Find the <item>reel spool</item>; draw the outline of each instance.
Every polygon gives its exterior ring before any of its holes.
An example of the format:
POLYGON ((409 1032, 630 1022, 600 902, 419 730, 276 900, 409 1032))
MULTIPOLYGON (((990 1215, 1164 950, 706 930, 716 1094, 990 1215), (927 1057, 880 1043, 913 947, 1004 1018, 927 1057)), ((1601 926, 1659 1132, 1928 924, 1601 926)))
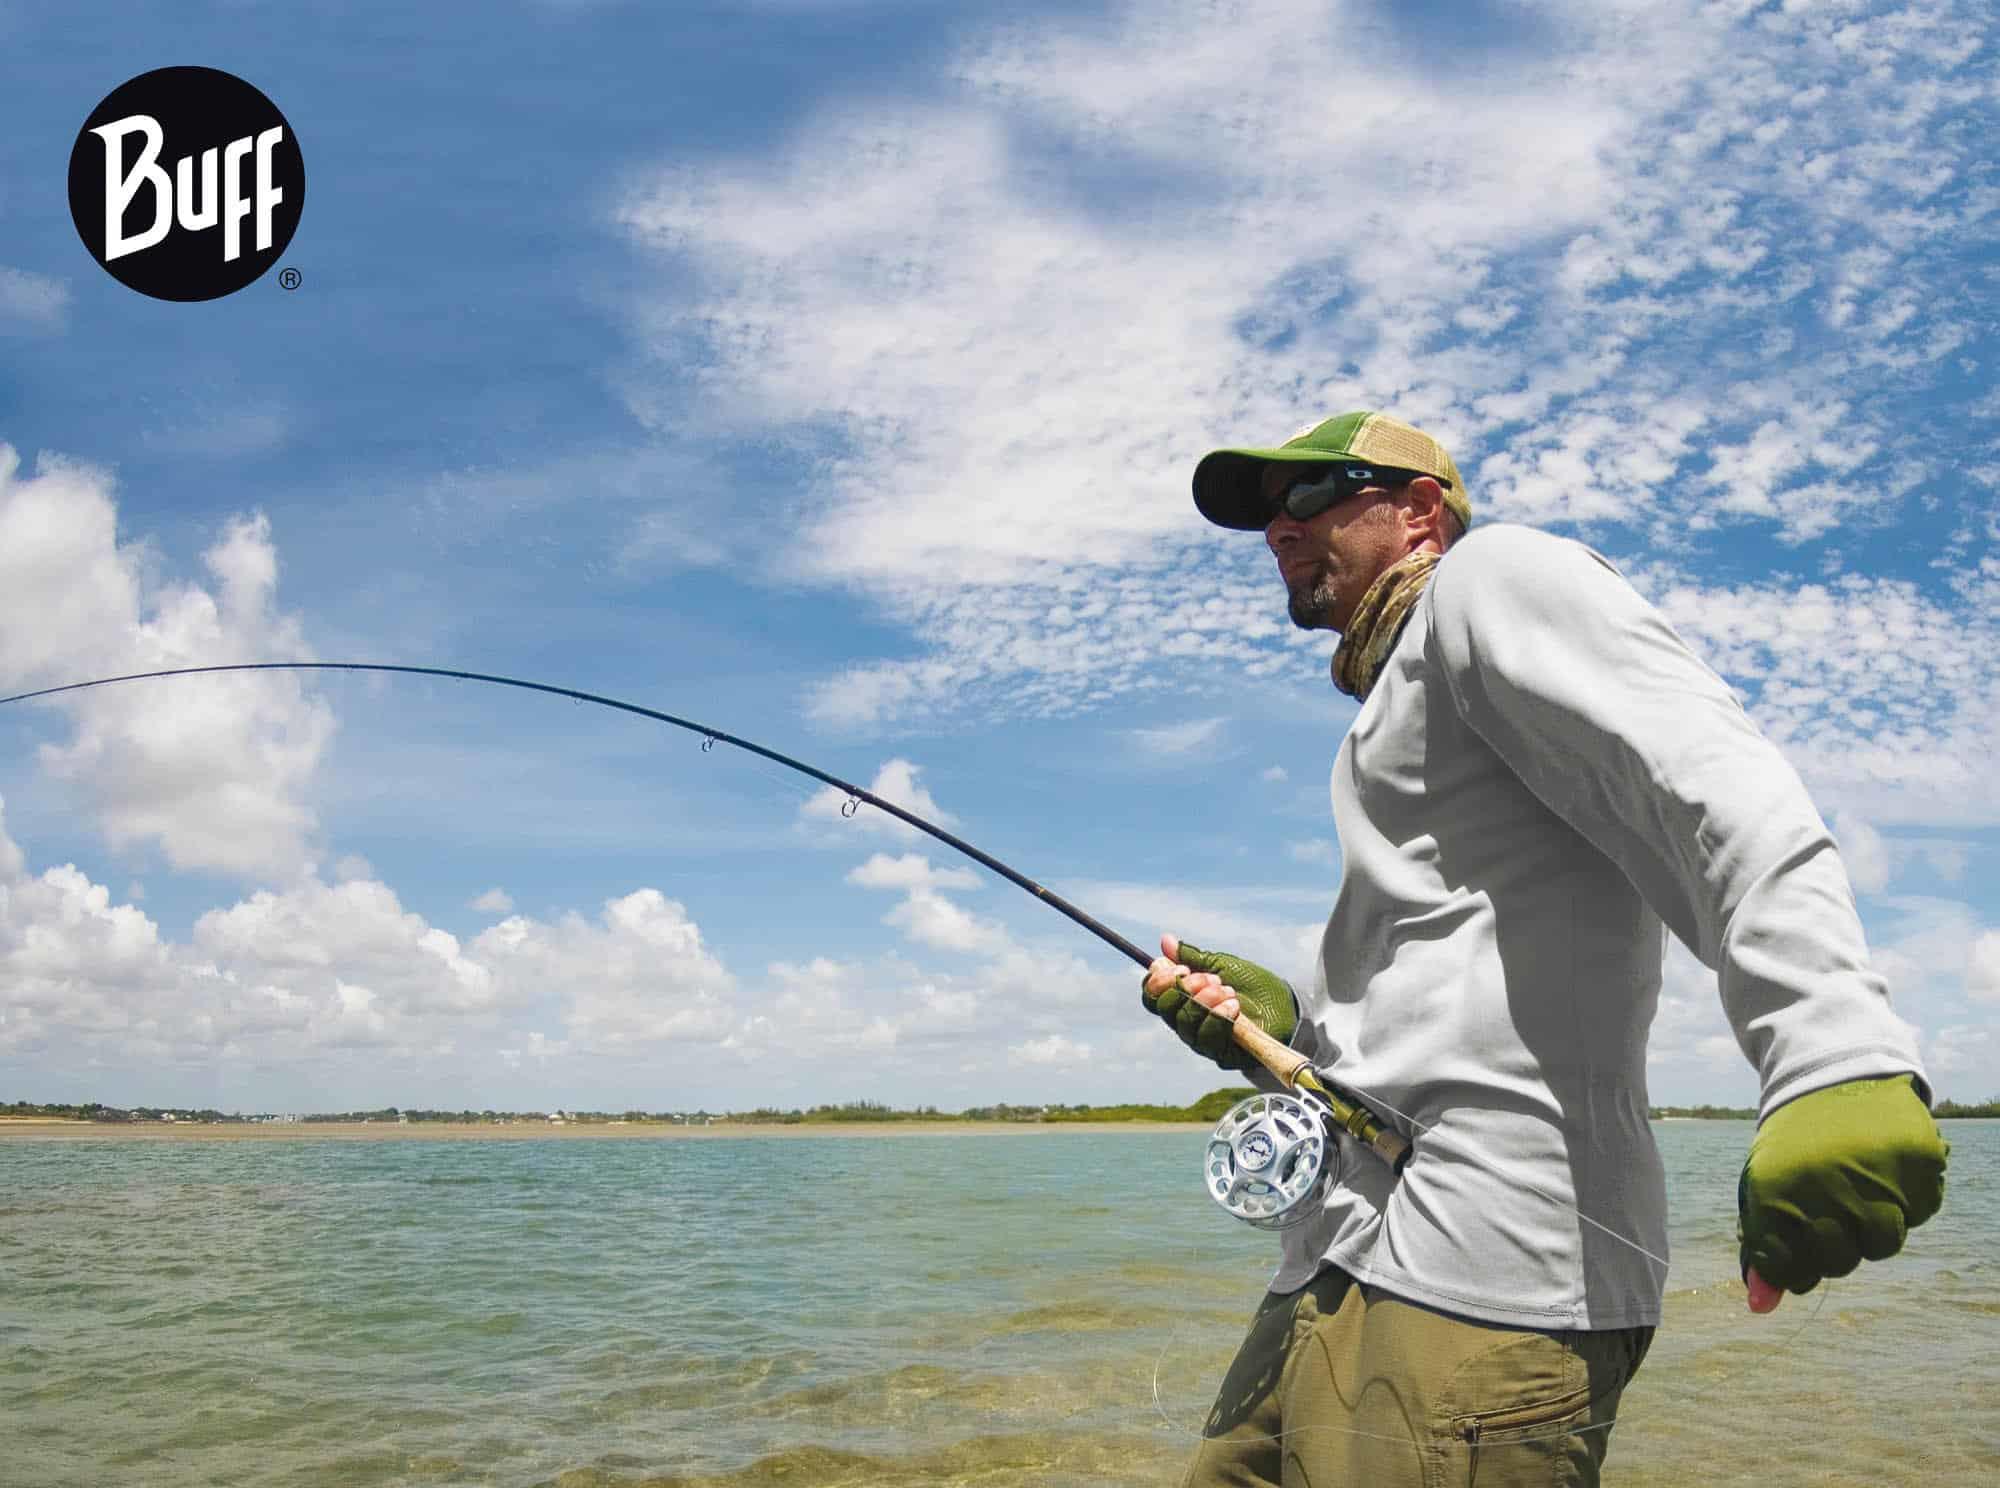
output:
POLYGON ((1341 1168, 1326 1106, 1308 1091, 1259 1094, 1243 1100, 1225 1114, 1212 1133, 1204 1163, 1204 1180, 1212 1198, 1229 1213, 1259 1229, 1280 1230, 1308 1219, 1319 1210, 1319 1199, 1341 1168))

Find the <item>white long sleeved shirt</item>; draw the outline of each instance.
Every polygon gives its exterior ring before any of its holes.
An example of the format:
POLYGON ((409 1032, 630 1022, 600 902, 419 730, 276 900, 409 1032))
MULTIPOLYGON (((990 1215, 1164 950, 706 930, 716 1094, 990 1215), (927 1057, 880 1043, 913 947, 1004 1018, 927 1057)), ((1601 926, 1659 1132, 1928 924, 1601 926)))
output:
POLYGON ((1727 687, 1604 559, 1576 541, 1498 524, 1468 533, 1444 557, 1338 752, 1330 792, 1345 868, 1293 1046, 1385 1115, 1416 1142, 1401 1176, 1343 1141, 1342 1169, 1317 1216, 1284 1232, 1274 1290, 1292 1290, 1327 1261, 1392 1294, 1465 1316, 1524 1327, 1598 1329, 1658 1323, 1665 1276, 1665 1183, 1647 1117, 1646 1042, 1661 983, 1664 922, 1717 973, 1724 1013, 1761 1080, 1763 1112, 1807 1091, 1854 1078, 1922 1072, 1912 1030, 1891 1011, 1884 981, 1871 969, 1849 882, 1832 839, 1795 771, 1751 723, 1727 687))

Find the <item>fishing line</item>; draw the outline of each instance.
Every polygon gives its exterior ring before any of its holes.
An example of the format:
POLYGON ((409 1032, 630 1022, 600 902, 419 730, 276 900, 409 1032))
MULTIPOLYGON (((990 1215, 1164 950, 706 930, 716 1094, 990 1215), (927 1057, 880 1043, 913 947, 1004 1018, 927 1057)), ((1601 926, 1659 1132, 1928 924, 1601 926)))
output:
MULTIPOLYGON (((122 683, 182 676, 263 671, 328 671, 418 675, 477 682, 537 692, 602 706, 657 721, 700 735, 704 754, 719 742, 817 780, 847 796, 839 814, 851 820, 864 802, 941 842, 1025 890, 1142 967, 1150 967, 1154 957, 1068 901, 966 841, 873 792, 778 751, 696 721, 600 694, 502 675, 444 668, 382 663, 297 661, 223 664, 159 669, 31 690, 0 698, 1 706, 122 683)), ((1349 1094, 1397 1117, 1432 1141, 1440 1140, 1434 1129, 1371 1093, 1321 1082, 1310 1065, 1302 1062, 1284 1079, 1323 1098, 1330 1109, 1330 1123, 1397 1164, 1400 1136, 1387 1128, 1368 1106, 1352 1107, 1341 1098, 1349 1094)), ((1503 1169, 1460 1141, 1451 1144, 1477 1165, 1527 1189, 1643 1255, 1660 1268, 1663 1284, 1667 1262, 1644 1246, 1584 1213, 1573 1205, 1503 1169)), ((1785 1346, 1819 1315, 1816 1311, 1777 1348, 1785 1346)), ((1295 1430, 1352 1430, 1348 1428, 1316 1425, 1295 1430)), ((1159 1407, 1156 1362, 1154 1402, 1159 1407)), ((799 790, 795 782, 785 780, 788 789, 799 790)), ((1589 1429, 1608 1429, 1610 1421, 1589 1429)))

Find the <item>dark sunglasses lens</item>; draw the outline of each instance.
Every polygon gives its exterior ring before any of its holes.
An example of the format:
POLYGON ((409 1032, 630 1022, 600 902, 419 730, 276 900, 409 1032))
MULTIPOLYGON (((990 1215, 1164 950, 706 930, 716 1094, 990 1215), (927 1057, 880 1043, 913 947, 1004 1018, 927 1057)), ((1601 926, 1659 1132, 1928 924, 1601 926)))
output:
POLYGON ((1294 521, 1307 521, 1338 502, 1347 494, 1348 486, 1337 476, 1323 476, 1316 479, 1308 478, 1290 487, 1285 493, 1281 504, 1284 510, 1294 521))

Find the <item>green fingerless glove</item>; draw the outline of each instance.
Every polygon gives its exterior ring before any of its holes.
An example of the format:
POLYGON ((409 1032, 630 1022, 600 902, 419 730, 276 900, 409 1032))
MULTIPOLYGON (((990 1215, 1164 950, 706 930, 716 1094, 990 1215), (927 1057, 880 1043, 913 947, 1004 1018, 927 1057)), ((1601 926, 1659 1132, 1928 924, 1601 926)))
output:
POLYGON ((1948 1146, 1908 1075, 1846 1082, 1803 1095, 1778 1108, 1759 1126, 1739 1180, 1740 1263, 1746 1274, 1752 1266, 1770 1285, 1804 1295, 1824 1278, 1846 1275, 1863 1259, 1882 1260, 1900 1251, 1908 1229, 1926 1222, 1941 1207, 1948 1146))
MULTIPOLYGON (((1179 945, 1179 962, 1193 971, 1213 972, 1237 994, 1242 1013, 1275 1039, 1288 1043, 1297 1027, 1296 997, 1288 983, 1268 969, 1233 955, 1205 951, 1182 940, 1179 945)), ((1166 1020, 1185 1044, 1223 1067, 1247 1074, 1262 1067, 1254 1058, 1234 1043, 1229 1020, 1215 1014, 1175 986, 1164 991, 1156 999, 1143 992, 1141 998, 1148 1010, 1166 1020)))

